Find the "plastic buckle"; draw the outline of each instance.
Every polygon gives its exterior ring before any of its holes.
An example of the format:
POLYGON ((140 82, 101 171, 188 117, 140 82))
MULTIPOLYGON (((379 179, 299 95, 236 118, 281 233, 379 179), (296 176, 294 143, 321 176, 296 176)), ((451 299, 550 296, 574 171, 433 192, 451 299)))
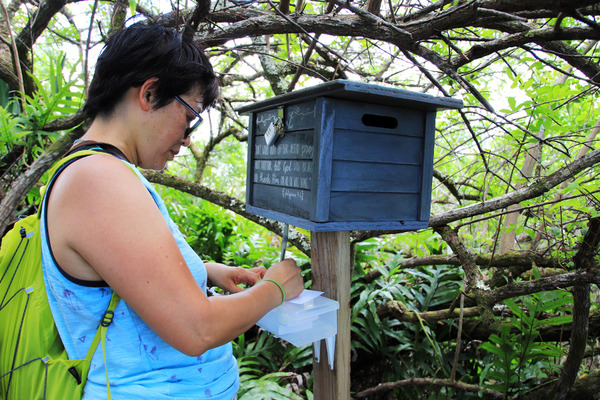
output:
POLYGON ((103 316, 100 322, 100 325, 103 327, 108 327, 112 323, 114 315, 114 312, 112 311, 106 311, 103 316))

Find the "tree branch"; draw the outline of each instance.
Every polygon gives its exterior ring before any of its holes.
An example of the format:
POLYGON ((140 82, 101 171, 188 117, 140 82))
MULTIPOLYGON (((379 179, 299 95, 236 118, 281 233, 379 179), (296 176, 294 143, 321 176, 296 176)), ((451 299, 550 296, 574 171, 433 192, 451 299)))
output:
MULTIPOLYGON (((555 391, 554 400, 564 400, 573 384, 578 374, 585 351, 587 342, 589 326, 589 316, 591 304, 590 297, 590 284, 577 285, 572 288, 573 298, 573 325, 569 348, 569 352, 559 379, 555 386, 555 391)), ((590 269, 598 252, 598 247, 600 243, 600 218, 592 218, 589 222, 587 232, 579 249, 573 259, 575 264, 575 268, 579 271, 591 270, 590 269)))
MULTIPOLYGON (((542 46, 562 40, 576 40, 595 39, 595 37, 600 37, 600 33, 588 28, 566 28, 558 32, 551 28, 536 29, 526 24, 513 25, 504 24, 496 27, 501 28, 514 30, 516 26, 520 27, 519 32, 511 34, 507 36, 484 43, 479 43, 474 45, 462 55, 458 55, 452 58, 449 63, 456 69, 475 60, 498 52, 505 49, 513 47, 520 47, 529 43, 537 43, 542 46)), ((578 55, 573 49, 568 46, 563 46, 564 54, 578 55)))
MULTIPOLYGON (((446 320, 459 318, 459 312, 456 308, 432 311, 420 312, 409 311, 404 304, 397 301, 389 301, 378 306, 376 315, 380 318, 392 318, 402 322, 418 323, 420 320, 427 321, 437 337, 447 337, 448 333, 447 325, 437 323, 446 320)), ((465 316, 470 317, 464 321, 463 336, 466 341, 485 341, 493 334, 503 329, 508 329, 513 333, 522 333, 509 320, 499 321, 491 325, 484 325, 478 320, 479 312, 478 307, 471 306, 464 308, 465 316)), ((538 333, 533 340, 537 342, 558 342, 563 343, 570 340, 574 324, 545 325, 541 322, 538 326, 538 333)), ((600 312, 596 309, 589 314, 589 335, 595 337, 600 334, 600 312)), ((505 307, 494 307, 494 315, 506 317, 513 314, 505 307)), ((543 315, 538 319, 544 319, 543 315)))
POLYGON ((7 227, 14 219, 14 212, 27 193, 38 181, 42 176, 59 158, 63 156, 70 147, 75 139, 81 136, 85 130, 80 127, 71 131, 60 138, 55 142, 40 156, 31 165, 17 180, 15 180, 9 193, 4 197, 0 203, 0 233, 4 233, 7 227))
POLYGON ((473 259, 472 255, 464 245, 458 236, 456 231, 446 225, 434 228, 434 229, 448 245, 457 256, 460 261, 462 267, 465 274, 465 285, 463 292, 472 294, 475 299, 481 317, 484 324, 488 325, 493 322, 493 314, 491 308, 493 304, 488 294, 484 293, 483 276, 473 259))
POLYGON ((494 113, 494 109, 484 96, 475 88, 475 86, 461 76, 454 67, 441 57, 435 52, 426 48, 423 46, 415 45, 411 51, 430 62, 440 69, 443 72, 457 82, 469 92, 490 112, 494 113))
MULTIPOLYGON (((48 26, 50 21, 60 10, 66 4, 66 0, 47 0, 42 2, 37 10, 29 19, 26 25, 17 36, 16 42, 18 53, 18 58, 24 67, 28 67, 27 56, 30 52, 36 40, 48 26)), ((33 89, 31 80, 24 76, 25 91, 29 94, 33 89)))
POLYGON ((486 294, 491 303, 497 303, 506 299, 526 295, 543 291, 549 291, 557 289, 570 287, 575 285, 596 284, 600 284, 600 272, 597 268, 586 271, 577 271, 565 273, 560 275, 545 277, 530 281, 524 282, 513 282, 503 287, 497 289, 486 291, 486 294))
MULTIPOLYGON (((409 311, 402 302, 393 300, 382 304, 377 309, 377 315, 379 318, 392 317, 400 321, 406 322, 419 323, 421 320, 429 322, 435 322, 448 319, 455 319, 460 317, 460 310, 455 308, 442 310, 422 312, 409 311)), ((478 307, 470 307, 463 310, 463 317, 467 318, 479 316, 480 315, 480 311, 478 307)))
MULTIPOLYGON (((143 175, 151 182, 170 187, 180 191, 211 202, 226 209, 230 210, 243 217, 258 224, 279 235, 283 235, 283 224, 278 222, 266 219, 247 212, 245 204, 237 199, 226 194, 212 190, 203 185, 197 184, 162 172, 146 170, 143 175)), ((310 240, 304 235, 290 227, 288 240, 303 253, 310 257, 310 240)))
MULTIPOLYGON (((560 260, 553 258, 548 258, 544 257, 540 254, 530 251, 522 251, 520 252, 508 252, 502 255, 478 254, 473 256, 474 262, 480 267, 495 268, 501 271, 505 269, 509 269, 508 273, 512 272, 514 277, 518 276, 525 271, 531 269, 533 264, 541 268, 549 268, 554 269, 563 268, 560 260)), ((423 257, 413 257, 401 261, 401 267, 398 272, 408 269, 423 266, 441 266, 452 265, 457 266, 461 265, 458 257, 454 254, 450 255, 435 255, 423 257)), ((366 282, 370 282, 381 276, 381 272, 377 269, 373 269, 366 274, 362 279, 366 282)), ((485 283, 492 287, 498 286, 492 280, 485 283)))
POLYGON ((425 387, 431 386, 440 388, 447 387, 456 389, 472 393, 479 393, 484 396, 485 399, 497 399, 499 400, 506 399, 502 393, 476 385, 474 385, 453 381, 446 379, 424 378, 412 378, 406 380, 382 383, 375 387, 360 392, 355 395, 356 398, 370 398, 375 395, 388 392, 399 388, 408 386, 425 387))
POLYGON ((0 2, 0 9, 2 12, 6 25, 6 30, 8 33, 10 38, 10 42, 12 59, 16 71, 15 75, 17 80, 18 88, 21 93, 23 97, 25 92, 23 75, 19 58, 18 50, 16 44, 14 34, 10 22, 10 17, 8 12, 3 2, 0 2))
POLYGON ((210 0, 196 0, 196 6, 193 12, 185 23, 185 26, 183 34, 185 36, 193 36, 197 32, 200 21, 206 17, 209 14, 211 5, 210 0))
POLYGON ((453 251, 456 255, 465 272, 467 285, 469 289, 465 290, 468 292, 471 289, 478 287, 483 280, 483 277, 471 254, 464 245, 458 236, 457 232, 446 225, 434 228, 436 232, 437 232, 453 251))
POLYGON ((553 173, 527 186, 504 195, 482 202, 432 216, 429 223, 430 227, 434 227, 442 226, 451 222, 471 217, 504 208, 517 203, 540 196, 544 194, 556 186, 567 180, 575 177, 576 175, 600 162, 600 149, 596 149, 553 173))
POLYGON ((574 286, 572 290, 573 296, 573 314, 572 331, 570 339, 569 353, 563 367, 560 377, 555 385, 555 391, 554 400, 565 400, 579 372, 587 343, 589 324, 589 315, 591 303, 590 298, 590 284, 574 286))
POLYGON ((568 398, 571 400, 590 399, 597 395, 600 391, 600 372, 595 371, 583 376, 582 376, 577 380, 573 386, 568 398))

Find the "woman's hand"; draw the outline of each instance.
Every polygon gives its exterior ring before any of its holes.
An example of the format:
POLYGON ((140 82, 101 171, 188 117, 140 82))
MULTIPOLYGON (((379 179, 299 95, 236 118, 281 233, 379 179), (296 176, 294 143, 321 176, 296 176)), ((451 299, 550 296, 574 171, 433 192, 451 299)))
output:
POLYGON ((253 268, 231 267, 220 263, 209 262, 205 263, 209 280, 222 289, 231 293, 237 293, 244 290, 237 285, 241 284, 245 284, 252 286, 265 276, 266 268, 262 266, 253 268))
POLYGON ((304 285, 301 270, 293 259, 288 258, 271 266, 264 275, 264 278, 272 279, 281 284, 285 292, 286 300, 287 300, 297 297, 304 289, 304 285))

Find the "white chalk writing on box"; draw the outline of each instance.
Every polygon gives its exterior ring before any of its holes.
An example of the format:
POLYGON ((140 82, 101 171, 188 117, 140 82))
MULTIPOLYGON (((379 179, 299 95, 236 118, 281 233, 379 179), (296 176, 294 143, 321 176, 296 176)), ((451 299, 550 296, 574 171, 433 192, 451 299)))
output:
POLYGON ((257 183, 290 187, 310 190, 312 179, 312 161, 300 160, 255 160, 254 177, 254 181, 257 183))
POLYGON ((257 115, 256 123, 260 126, 268 126, 270 123, 274 123, 277 119, 278 117, 276 113, 262 113, 257 115))
POLYGON ((314 154, 314 149, 312 145, 302 144, 291 144, 281 143, 275 146, 270 146, 267 144, 257 144, 255 147, 255 156, 271 156, 275 155, 280 156, 296 156, 304 158, 312 158, 314 154))
POLYGON ((304 200, 304 191, 296 189, 284 188, 282 188, 282 195, 281 197, 285 199, 293 199, 304 200))
POLYGON ((288 129, 292 130, 296 128, 296 123, 298 123, 298 126, 303 127, 307 125, 307 121, 312 122, 314 119, 314 106, 311 104, 309 108, 297 107, 289 107, 287 111, 286 118, 286 125, 288 129))

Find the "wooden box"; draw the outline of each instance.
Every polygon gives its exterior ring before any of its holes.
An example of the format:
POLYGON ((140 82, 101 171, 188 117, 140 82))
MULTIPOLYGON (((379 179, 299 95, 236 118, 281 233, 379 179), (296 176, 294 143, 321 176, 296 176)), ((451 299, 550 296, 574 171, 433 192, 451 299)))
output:
POLYGON ((436 110, 462 108, 462 101, 450 98, 438 97, 402 90, 343 80, 337 80, 278 96, 242 107, 238 111, 243 114, 249 114, 249 129, 247 175, 247 210, 252 213, 313 231, 378 230, 414 230, 428 227, 430 211, 436 110))

